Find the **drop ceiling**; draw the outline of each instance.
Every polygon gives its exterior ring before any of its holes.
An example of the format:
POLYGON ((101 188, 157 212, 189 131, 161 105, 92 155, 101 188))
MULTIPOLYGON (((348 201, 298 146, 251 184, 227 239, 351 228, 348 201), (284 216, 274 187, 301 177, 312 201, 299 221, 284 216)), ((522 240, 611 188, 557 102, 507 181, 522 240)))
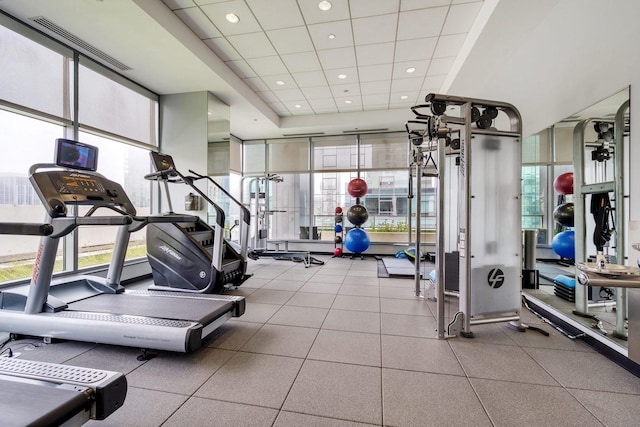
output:
POLYGON ((0 0, 0 9, 34 26, 34 17, 44 17, 131 68, 121 73, 161 94, 200 90, 209 90, 231 106, 231 132, 243 140, 306 133, 330 133, 381 128, 400 130, 411 106, 421 102, 428 92, 446 92, 495 6, 496 0, 331 0, 329 10, 320 10, 319 0, 117 0, 28 0, 0 0), (240 20, 233 24, 225 18, 232 13, 240 20))

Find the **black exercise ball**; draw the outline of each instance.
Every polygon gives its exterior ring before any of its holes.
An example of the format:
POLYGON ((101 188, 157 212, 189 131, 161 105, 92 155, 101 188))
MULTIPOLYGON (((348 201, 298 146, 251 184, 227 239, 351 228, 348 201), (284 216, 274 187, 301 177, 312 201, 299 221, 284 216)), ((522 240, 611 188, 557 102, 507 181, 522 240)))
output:
POLYGON ((349 222, 356 226, 360 226, 365 223, 368 219, 368 212, 366 208, 362 205, 356 204, 348 208, 347 214, 347 218, 349 222))
POLYGON ((574 227, 574 203, 569 202, 557 206, 554 210, 553 213, 554 220, 559 224, 566 227, 574 227))

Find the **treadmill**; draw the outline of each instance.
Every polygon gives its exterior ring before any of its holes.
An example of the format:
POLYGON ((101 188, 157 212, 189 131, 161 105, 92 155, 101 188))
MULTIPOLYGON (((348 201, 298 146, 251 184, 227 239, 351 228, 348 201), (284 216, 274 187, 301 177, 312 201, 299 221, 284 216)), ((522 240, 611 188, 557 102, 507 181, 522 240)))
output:
MULTIPOLYGON (((36 426, 81 425, 91 419, 103 420, 123 405, 127 390, 127 381, 122 373, 35 361, 23 360, 9 354, 0 358, 0 410, 3 426, 36 426)), ((35 235, 45 236, 52 233, 54 228, 47 224, 0 223, 0 234, 35 235)))
POLYGON ((145 350, 151 349, 189 353, 200 348, 203 340, 230 318, 244 314, 245 300, 240 296, 206 295, 156 291, 127 291, 119 284, 130 234, 150 223, 194 219, 190 216, 169 217, 165 216, 137 217, 135 208, 121 186, 96 172, 98 152, 96 147, 65 139, 57 139, 56 164, 35 164, 30 169, 30 179, 47 212, 47 223, 54 229, 50 235, 41 237, 30 285, 0 292, 0 325, 8 332, 22 335, 135 347, 145 350), (79 227, 88 225, 119 226, 111 262, 106 278, 83 275, 68 276, 53 280, 52 276, 58 245, 61 238, 79 227), (83 217, 71 214, 79 204, 88 206, 89 210, 83 217), (94 215, 98 209, 107 209, 110 215, 94 215))

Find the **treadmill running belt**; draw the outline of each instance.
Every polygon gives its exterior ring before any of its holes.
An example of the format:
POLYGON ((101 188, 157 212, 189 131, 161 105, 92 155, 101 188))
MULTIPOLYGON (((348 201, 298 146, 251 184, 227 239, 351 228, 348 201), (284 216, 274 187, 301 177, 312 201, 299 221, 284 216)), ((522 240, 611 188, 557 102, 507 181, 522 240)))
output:
POLYGON ((75 389, 58 387, 50 385, 39 385, 18 380, 7 380, 0 377, 0 409, 2 413, 1 417, 3 426, 44 426, 61 425, 83 411, 87 411, 87 419, 89 418, 90 396, 82 392, 80 388, 75 389))
POLYGON ((234 302, 226 301, 189 299, 181 300, 177 298, 120 294, 103 294, 75 302, 69 304, 68 310, 94 312, 136 316, 157 317, 176 320, 187 320, 197 322, 205 326, 209 324, 231 310, 234 302))

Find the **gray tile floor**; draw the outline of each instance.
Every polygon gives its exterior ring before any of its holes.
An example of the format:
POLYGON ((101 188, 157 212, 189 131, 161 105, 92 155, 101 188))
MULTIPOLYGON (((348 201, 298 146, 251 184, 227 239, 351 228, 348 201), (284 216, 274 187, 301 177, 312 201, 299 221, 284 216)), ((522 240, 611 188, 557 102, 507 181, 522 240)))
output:
MULTIPOLYGON (((549 338, 532 331, 519 333, 502 324, 475 326, 475 339, 436 340, 435 303, 414 298, 412 279, 378 278, 376 260, 326 259, 326 265, 306 268, 301 264, 265 259, 251 262, 250 271, 255 275, 234 293, 247 296, 247 314, 224 324, 202 350, 189 355, 160 352, 156 358, 142 363, 136 359, 138 349, 69 342, 46 345, 26 345, 19 349, 20 357, 125 372, 129 386, 125 405, 105 421, 89 424, 111 426, 349 426, 375 425, 396 426, 640 426, 640 380, 581 342, 573 342, 525 311, 522 319, 550 332, 549 338)), ((446 304, 451 315, 457 310, 455 298, 446 304)))

